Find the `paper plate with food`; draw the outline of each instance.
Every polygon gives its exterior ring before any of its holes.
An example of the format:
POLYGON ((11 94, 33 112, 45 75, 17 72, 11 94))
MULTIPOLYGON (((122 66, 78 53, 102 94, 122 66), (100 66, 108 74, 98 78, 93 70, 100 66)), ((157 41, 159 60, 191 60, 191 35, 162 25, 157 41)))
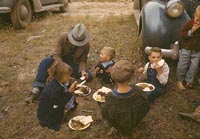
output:
POLYGON ((93 99, 96 101, 101 102, 105 102, 105 98, 108 93, 112 92, 113 91, 109 88, 103 86, 103 87, 97 90, 93 95, 93 99))
POLYGON ((76 94, 80 96, 86 96, 90 94, 91 92, 91 90, 88 86, 84 85, 77 85, 76 90, 75 89, 74 94, 76 94))
POLYGON ((83 130, 89 127, 93 121, 92 116, 85 116, 82 115, 74 117, 68 122, 68 126, 73 130, 83 130))
POLYGON ((141 83, 137 83, 136 86, 138 86, 144 89, 142 90, 144 91, 153 91, 155 88, 155 86, 151 84, 143 82, 141 83))

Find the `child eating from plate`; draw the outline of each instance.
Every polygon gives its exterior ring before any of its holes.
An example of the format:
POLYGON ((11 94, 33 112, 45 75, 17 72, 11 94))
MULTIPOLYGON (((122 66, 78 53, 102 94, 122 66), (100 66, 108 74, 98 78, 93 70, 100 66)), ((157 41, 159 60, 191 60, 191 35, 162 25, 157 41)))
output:
POLYGON ((160 48, 158 47, 152 47, 149 54, 148 58, 149 60, 144 67, 140 67, 138 71, 146 76, 145 82, 154 85, 155 89, 155 90, 146 92, 148 97, 151 102, 155 100, 154 99, 162 94, 166 91, 166 84, 168 83, 169 71, 169 67, 167 63, 162 58, 162 53, 160 48))
POLYGON ((72 92, 74 92, 76 85, 77 81, 73 82, 70 86, 66 85, 69 81, 71 77, 72 72, 73 72, 71 67, 65 63, 61 61, 55 61, 51 66, 48 72, 49 72, 49 78, 52 79, 43 90, 39 99, 39 106, 37 111, 37 115, 39 122, 39 124, 43 127, 47 127, 56 131, 58 131, 60 128, 64 114, 64 110, 65 110, 67 104, 69 103, 69 108, 75 108, 77 104, 75 102, 75 98, 72 92))

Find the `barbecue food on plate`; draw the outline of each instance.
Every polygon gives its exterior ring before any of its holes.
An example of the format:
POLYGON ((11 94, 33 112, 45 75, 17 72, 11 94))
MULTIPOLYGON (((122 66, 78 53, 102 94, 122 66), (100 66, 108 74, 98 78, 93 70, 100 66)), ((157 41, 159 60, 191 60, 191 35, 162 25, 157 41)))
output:
POLYGON ((92 116, 77 116, 73 118, 69 121, 69 123, 68 124, 71 129, 76 130, 81 130, 85 129, 90 126, 91 122, 93 122, 92 116))
POLYGON ((135 85, 143 88, 143 91, 153 91, 155 89, 153 85, 148 83, 138 83, 135 85))
POLYGON ((78 120, 71 120, 71 126, 75 129, 79 129, 84 127, 84 124, 78 120))
POLYGON ((88 94, 89 93, 86 87, 80 86, 82 87, 78 87, 74 92, 76 94, 88 94))

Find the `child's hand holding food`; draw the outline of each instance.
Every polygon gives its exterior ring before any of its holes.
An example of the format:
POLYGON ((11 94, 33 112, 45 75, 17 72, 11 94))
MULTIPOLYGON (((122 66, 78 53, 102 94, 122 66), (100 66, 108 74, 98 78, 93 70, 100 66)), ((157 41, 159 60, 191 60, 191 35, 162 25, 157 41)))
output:
POLYGON ((68 92, 69 91, 71 93, 75 91, 77 83, 77 81, 74 81, 69 88, 68 92))

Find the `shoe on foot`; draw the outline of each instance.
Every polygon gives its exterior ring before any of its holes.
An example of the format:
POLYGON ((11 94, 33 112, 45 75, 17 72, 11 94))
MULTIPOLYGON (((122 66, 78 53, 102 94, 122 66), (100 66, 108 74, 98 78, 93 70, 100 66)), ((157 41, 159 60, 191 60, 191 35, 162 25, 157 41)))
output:
POLYGON ((35 102, 33 101, 38 100, 40 93, 40 89, 37 87, 35 87, 33 88, 31 94, 32 92, 32 102, 35 102))
POLYGON ((39 93, 32 93, 32 103, 37 100, 38 100, 39 96, 39 93))
POLYGON ((29 96, 28 97, 24 99, 24 101, 26 104, 30 104, 32 102, 32 98, 33 97, 29 96))
POLYGON ((177 85, 180 90, 186 90, 186 89, 181 81, 179 81, 178 80, 177 85))
POLYGON ((33 102, 39 98, 40 90, 38 87, 34 87, 30 93, 30 94, 27 98, 26 97, 24 101, 28 104, 32 102, 33 102))

